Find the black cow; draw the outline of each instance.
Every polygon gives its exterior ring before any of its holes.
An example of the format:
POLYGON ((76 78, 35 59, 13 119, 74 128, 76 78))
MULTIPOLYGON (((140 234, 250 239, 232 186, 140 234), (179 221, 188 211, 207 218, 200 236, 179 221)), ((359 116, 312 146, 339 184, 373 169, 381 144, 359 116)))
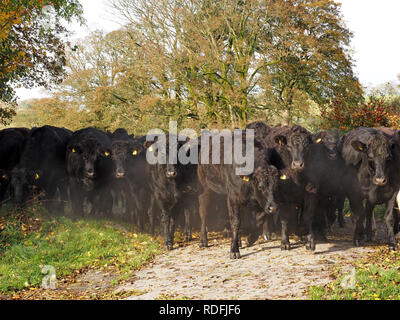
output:
MULTIPOLYGON (((224 164, 225 148, 225 140, 221 141, 220 146, 220 164, 212 164, 211 157, 213 150, 212 145, 209 151, 209 164, 205 164, 204 157, 198 166, 198 176, 201 186, 201 190, 199 194, 199 211, 201 219, 201 230, 200 247, 207 247, 207 216, 209 212, 211 195, 214 193, 226 195, 226 199, 231 226, 232 239, 230 253, 230 258, 235 259, 240 258, 239 246, 240 212, 243 207, 250 204, 252 207, 256 206, 258 211, 264 212, 271 215, 276 209, 273 196, 273 192, 279 174, 277 169, 270 164, 270 154, 263 142, 256 139, 254 141, 254 170, 251 174, 240 176, 236 175, 236 169, 242 166, 233 161, 233 164, 224 164)), ((228 145, 226 152, 230 152, 235 151, 233 145, 228 145)), ((246 138, 243 131, 241 139, 246 138)), ((245 140, 242 140, 242 148, 245 140)))
MULTIPOLYGON (((324 239, 326 230, 331 227, 336 218, 335 208, 337 207, 336 202, 343 198, 344 194, 342 186, 345 169, 345 165, 338 148, 340 140, 339 133, 336 129, 332 131, 323 131, 313 137, 315 143, 311 144, 305 159, 307 165, 304 171, 305 181, 312 184, 317 191, 317 205, 314 223, 313 229, 324 239)), ((338 216, 339 224, 343 227, 344 221, 342 212, 339 208, 338 216)))
POLYGON ((12 171, 11 182, 11 190, 14 200, 18 205, 22 205, 28 198, 40 193, 44 194, 45 204, 48 210, 52 211, 63 212, 64 208, 64 202, 67 198, 67 178, 65 166, 65 148, 72 134, 71 130, 46 125, 46 126, 31 129, 28 136, 24 149, 19 162, 12 171), (57 191, 60 192, 61 201, 56 199, 57 191))
POLYGON ((112 196, 108 189, 112 179, 112 152, 111 148, 112 142, 109 136, 104 132, 96 128, 90 127, 74 132, 67 146, 66 158, 67 168, 71 188, 72 214, 78 217, 83 216, 83 205, 85 199, 93 204, 93 209, 94 213, 98 214, 102 213, 106 215, 110 215, 112 210, 112 196))
MULTIPOLYGON (((187 200, 188 196, 195 194, 197 192, 196 163, 183 163, 179 160, 178 153, 182 152, 188 156, 198 148, 198 141, 193 141, 190 147, 186 144, 190 141, 188 138, 184 141, 177 141, 178 137, 174 135, 166 134, 168 135, 159 136, 153 141, 146 141, 145 145, 150 156, 161 157, 165 157, 164 160, 168 160, 167 163, 151 163, 147 162, 146 170, 148 178, 149 187, 151 191, 151 199, 148 211, 150 222, 150 232, 154 233, 154 220, 157 208, 161 213, 161 217, 162 233, 164 237, 164 248, 170 251, 173 247, 174 237, 177 215, 181 212, 182 206, 182 201, 187 200), (176 144, 177 148, 173 153, 169 152, 172 145, 170 139, 176 144), (165 148, 161 147, 165 144, 165 148)), ((188 219, 191 211, 196 209, 190 206, 185 212, 185 219, 188 219)), ((190 230, 185 230, 187 241, 191 237, 190 230)), ((194 203, 189 201, 188 206, 194 203)), ((182 140, 182 136, 178 138, 182 140)), ((190 223, 186 220, 186 224, 190 223)))
POLYGON ((0 168, 1 172, 0 177, 0 202, 6 201, 5 199, 9 198, 9 184, 11 180, 11 170, 17 165, 19 161, 26 143, 28 135, 30 130, 26 128, 8 128, 0 131, 0 168))
POLYGON ((136 223, 139 231, 143 231, 150 199, 150 191, 148 183, 148 178, 146 172, 146 149, 144 145, 146 137, 140 137, 138 138, 134 138, 122 140, 113 140, 112 145, 113 173, 115 179, 116 179, 120 182, 119 187, 125 198, 127 219, 128 218, 136 223))
POLYGON ((302 215, 303 225, 307 228, 303 232, 307 237, 306 248, 309 250, 315 250, 315 242, 314 231, 312 227, 314 216, 316 211, 317 201, 316 194, 318 189, 312 183, 308 181, 304 172, 307 167, 307 157, 310 147, 314 142, 312 134, 300 126, 295 126, 291 127, 278 125, 271 130, 268 136, 264 139, 267 145, 272 151, 272 164, 276 166, 282 173, 276 189, 275 200, 278 204, 278 212, 281 222, 281 250, 290 250, 289 231, 289 226, 297 224, 299 213, 299 209, 302 208, 302 215))
MULTIPOLYGON (((373 210, 375 205, 385 203, 388 208, 389 203, 399 188, 399 153, 398 136, 392 137, 377 129, 361 127, 350 132, 344 136, 341 147, 341 153, 346 165, 346 169, 343 180, 343 184, 344 191, 350 203, 356 225, 354 233, 354 244, 358 246, 362 245, 366 234, 367 241, 371 241, 373 237, 373 232, 372 228, 373 220, 373 210), (363 206, 363 200, 366 200, 366 207, 363 206), (364 222, 366 222, 366 230, 364 230, 364 222)), ((390 239, 395 237, 389 235, 390 239)))

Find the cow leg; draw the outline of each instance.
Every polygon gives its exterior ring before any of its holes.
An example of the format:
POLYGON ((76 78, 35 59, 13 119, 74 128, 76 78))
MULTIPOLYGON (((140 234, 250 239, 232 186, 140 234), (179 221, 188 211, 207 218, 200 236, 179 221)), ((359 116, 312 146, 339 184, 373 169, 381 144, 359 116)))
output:
POLYGON ((154 223, 155 205, 155 203, 154 199, 151 199, 149 205, 148 211, 149 223, 149 232, 151 236, 154 236, 154 231, 155 227, 154 223))
POLYGON ((317 202, 318 200, 316 195, 315 194, 307 193, 305 197, 305 200, 303 220, 304 224, 307 229, 307 233, 306 249, 311 251, 315 251, 316 247, 315 242, 315 236, 314 232, 313 223, 312 223, 314 219, 317 206, 317 202))
POLYGON ((294 205, 292 204, 283 204, 279 206, 278 213, 280 217, 281 223, 281 250, 289 250, 291 249, 288 226, 291 219, 290 215, 295 215, 298 213, 297 212, 294 205))
POLYGON ((191 216, 191 210, 185 206, 184 211, 185 222, 184 231, 184 236, 185 242, 190 242, 192 239, 192 235, 191 216))
POLYGON ((236 200, 232 200, 228 195, 227 200, 228 210, 229 214, 232 234, 232 239, 231 243, 230 256, 231 259, 239 259, 240 257, 240 253, 239 249, 240 245, 240 237, 239 233, 240 225, 240 218, 239 205, 236 200))
POLYGON ((364 226, 365 214, 365 210, 362 203, 362 199, 349 198, 350 202, 350 206, 354 217, 355 228, 354 232, 353 241, 355 246, 362 246, 364 241, 364 226))
POLYGON ((71 186, 70 190, 71 198, 71 213, 73 217, 83 217, 83 205, 84 197, 83 190, 81 190, 80 186, 72 181, 71 182, 71 186))
MULTIPOLYGON (((255 211, 251 214, 251 217, 249 229, 249 233, 247 236, 247 246, 249 247, 253 245, 258 239, 260 234, 260 230, 258 220, 265 215, 263 212, 259 213, 255 211)), ((265 218, 261 218, 263 220, 266 218, 264 217, 265 218)))
POLYGON ((203 192, 198 196, 199 202, 199 213, 201 220, 201 226, 200 245, 199 243, 200 248, 206 247, 208 246, 207 233, 207 218, 210 200, 211 193, 209 189, 204 188, 203 192))
POLYGON ((365 210, 366 216, 366 227, 365 225, 366 233, 366 241, 368 242, 372 242, 374 239, 373 225, 374 215, 374 205, 373 205, 367 201, 365 210))
POLYGON ((338 196, 336 199, 336 204, 338 219, 338 223, 340 228, 344 228, 345 224, 344 216, 343 213, 345 198, 344 196, 338 196))
POLYGON ((263 229, 263 236, 264 240, 269 241, 273 240, 272 239, 272 230, 271 221, 272 219, 268 214, 265 219, 262 227, 263 229))
POLYGON ((387 227, 388 239, 388 243, 389 249, 393 251, 397 251, 398 247, 398 245, 396 237, 398 218, 398 210, 396 201, 397 193, 395 193, 391 200, 390 199, 386 205, 385 220, 385 222, 387 227))
POLYGON ((164 243, 164 249, 167 250, 172 250, 173 246, 173 238, 171 238, 171 230, 174 230, 173 221, 173 220, 168 211, 162 208, 161 213, 161 223, 163 231, 164 243))

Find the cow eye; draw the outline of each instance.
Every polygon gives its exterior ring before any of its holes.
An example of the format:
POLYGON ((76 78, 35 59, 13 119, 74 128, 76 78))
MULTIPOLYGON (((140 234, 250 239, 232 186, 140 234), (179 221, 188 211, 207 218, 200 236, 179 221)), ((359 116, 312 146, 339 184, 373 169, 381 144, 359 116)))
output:
POLYGON ((107 157, 111 156, 110 155, 110 153, 106 151, 105 153, 104 151, 104 155, 107 157))
POLYGON ((39 180, 40 177, 38 173, 35 173, 35 180, 39 180))
POLYGON ((137 150, 134 150, 132 153, 133 156, 136 156, 138 154, 137 150))
POLYGON ((2 180, 3 178, 4 180, 8 178, 6 174, 3 174, 2 176, 2 180))

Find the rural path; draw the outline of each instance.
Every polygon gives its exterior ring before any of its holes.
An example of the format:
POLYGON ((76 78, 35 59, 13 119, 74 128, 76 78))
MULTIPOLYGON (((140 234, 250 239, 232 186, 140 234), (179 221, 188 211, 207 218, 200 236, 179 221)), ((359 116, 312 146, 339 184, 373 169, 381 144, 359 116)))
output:
MULTIPOLYGON (((216 237, 209 242, 209 248, 199 249, 197 240, 187 246, 178 248, 162 254, 144 268, 136 272, 131 280, 117 288, 116 292, 132 290, 137 293, 127 299, 137 299, 148 300, 160 298, 199 299, 307 299, 307 288, 312 285, 323 285, 333 280, 332 272, 333 268, 341 268, 344 273, 348 273, 353 262, 374 251, 374 246, 354 248, 351 239, 352 222, 348 220, 345 230, 334 227, 332 234, 328 236, 329 243, 318 243, 315 254, 306 252, 304 245, 291 240, 293 249, 289 251, 280 251, 280 241, 267 241, 260 240, 251 247, 241 248, 242 259, 232 261, 229 257, 230 240, 216 237)), ((378 223, 378 239, 384 239, 385 232, 382 225, 378 223)))

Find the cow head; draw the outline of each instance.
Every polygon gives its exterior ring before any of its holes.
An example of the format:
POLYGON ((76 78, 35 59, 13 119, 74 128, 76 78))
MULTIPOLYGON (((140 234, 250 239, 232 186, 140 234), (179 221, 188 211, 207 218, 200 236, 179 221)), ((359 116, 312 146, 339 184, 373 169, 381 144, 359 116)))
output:
POLYGON ((252 176, 256 190, 256 197, 259 204, 264 210, 265 213, 271 214, 275 213, 277 209, 277 204, 275 203, 274 196, 275 189, 279 178, 279 174, 277 168, 271 165, 266 168, 257 167, 252 176))
MULTIPOLYGON (((155 137, 154 141, 145 141, 144 146, 148 152, 154 153, 154 155, 160 159, 166 160, 166 163, 159 163, 161 170, 165 173, 165 177, 172 180, 178 177, 181 170, 182 163, 181 165, 178 158, 179 152, 185 143, 189 142, 190 138, 186 138, 186 141, 177 141, 176 151, 177 152, 172 154, 170 151, 170 146, 171 141, 172 141, 176 142, 176 136, 171 135, 171 140, 170 142, 170 135, 168 134, 161 139, 158 139, 158 137, 155 137), (165 147, 161 145, 165 143, 165 147)), ((184 152, 189 153, 190 151, 190 147, 184 152)))
POLYGON ((121 140, 115 141, 112 143, 111 150, 114 169, 114 174, 115 178, 120 179, 126 177, 126 170, 127 166, 134 164, 134 161, 140 157, 146 149, 142 143, 135 139, 136 140, 131 140, 127 141, 121 140))
POLYGON ((42 174, 41 170, 35 170, 24 168, 14 168, 12 171, 10 185, 10 190, 14 200, 17 205, 21 205, 25 203, 28 199, 35 195, 35 191, 39 189, 40 182, 42 178, 42 174))
POLYGON ((95 139, 83 139, 80 143, 68 146, 68 157, 72 157, 80 162, 80 167, 83 180, 92 180, 96 178, 98 173, 96 169, 104 163, 111 163, 111 157, 112 153, 111 149, 101 143, 95 139))
POLYGON ((331 131, 324 131, 317 134, 313 136, 313 139, 314 143, 320 144, 324 146, 325 147, 327 151, 328 157, 330 160, 337 160, 339 156, 338 144, 340 139, 339 132, 337 129, 335 129, 331 131))
POLYGON ((392 159, 392 150, 394 149, 395 145, 394 141, 388 137, 383 134, 375 134, 371 138, 366 145, 358 140, 352 141, 351 145, 356 151, 361 153, 364 155, 363 160, 364 165, 366 165, 372 177, 372 181, 374 185, 381 186, 386 185, 388 181, 386 172, 388 168, 388 161, 392 159))
POLYGON ((279 145, 289 156, 290 162, 290 167, 294 170, 298 171, 302 171, 305 166, 305 156, 308 150, 310 144, 313 142, 311 134, 305 129, 299 126, 293 126, 287 135, 277 135, 274 137, 275 143, 279 145))

